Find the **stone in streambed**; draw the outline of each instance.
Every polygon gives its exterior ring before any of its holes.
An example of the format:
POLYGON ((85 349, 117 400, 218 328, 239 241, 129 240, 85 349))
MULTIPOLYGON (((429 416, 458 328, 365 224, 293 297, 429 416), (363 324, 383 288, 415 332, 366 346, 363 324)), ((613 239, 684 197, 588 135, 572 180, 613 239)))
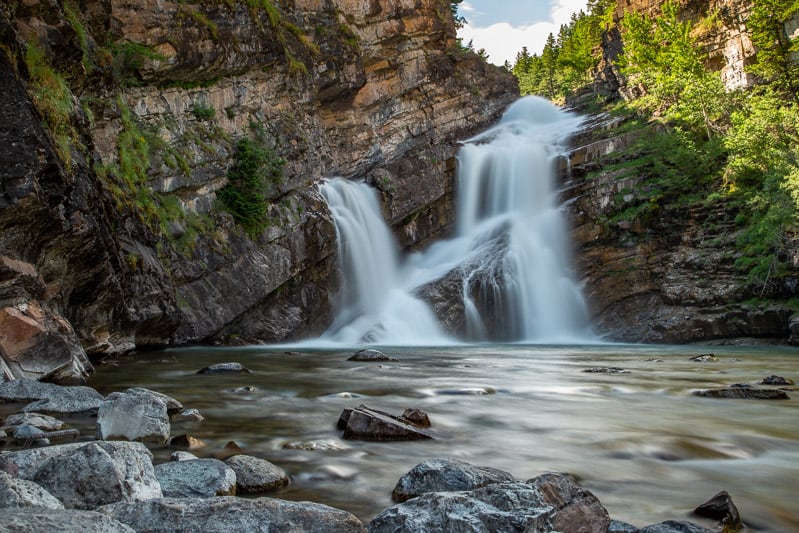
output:
POLYGON ((12 429, 16 426, 27 425, 36 427, 43 431, 55 431, 60 430, 65 426, 64 422, 50 416, 38 413, 19 413, 7 417, 0 428, 4 430, 12 429))
POLYGON ((712 530, 708 529, 687 521, 678 521, 670 520, 640 528, 641 533, 717 533, 712 530))
POLYGON ((4 472, 0 471, 0 507, 9 508, 27 508, 31 507, 55 509, 64 509, 63 504, 41 486, 32 481, 14 477, 4 472))
POLYGON ((709 500, 697 507, 693 512, 695 515, 716 520, 725 528, 736 531, 742 528, 743 526, 738 510, 732 500, 731 496, 725 491, 721 491, 715 495, 709 500))
POLYGON ((398 362, 398 359, 393 358, 378 350, 372 349, 367 349, 356 352, 354 355, 347 359, 348 361, 365 362, 398 362))
POLYGON ((773 375, 765 378, 759 383, 765 385, 784 386, 789 386, 794 385, 794 381, 790 379, 775 375, 773 375))
POLYGON ((345 409, 340 416, 337 427, 343 430, 343 438, 353 440, 378 441, 405 441, 433 439, 433 435, 427 430, 417 427, 408 421, 368 407, 363 404, 353 409, 345 409))
POLYGON ((205 442, 188 434, 182 434, 170 438, 168 444, 169 448, 178 448, 188 450, 195 450, 206 446, 205 442))
POLYGON ((219 363, 210 365, 198 371, 197 374, 206 375, 216 375, 239 374, 248 374, 252 372, 239 363, 237 362, 228 362, 224 363, 219 363))
POLYGON ((116 392, 109 395, 101 405, 99 409, 96 426, 96 439, 101 440, 125 440, 142 442, 159 446, 163 446, 169 437, 171 429, 168 411, 170 403, 167 396, 142 388, 136 388, 121 392, 116 392))
POLYGON ((705 353, 707 354, 703 354, 689 358, 691 361, 698 362, 718 362, 718 358, 714 354, 710 353, 705 353))
POLYGON ((494 483, 514 481, 514 477, 509 473, 495 468, 480 466, 475 466, 457 459, 444 457, 425 461, 417 465, 399 479, 392 492, 392 500, 400 503, 428 492, 461 491, 473 490, 486 485, 494 483))
POLYGON ((106 533, 136 533, 133 529, 101 513, 83 510, 36 508, 7 508, 0 513, 0 531, 20 533, 65 532, 106 533))
POLYGON ((630 524, 616 520, 612 520, 608 528, 607 533, 640 533, 640 529, 630 524))
POLYGON ((258 493, 279 489, 289 484, 289 477, 283 469, 263 459, 242 454, 228 458, 225 463, 236 472, 237 484, 237 492, 249 494, 258 493))
POLYGON ((555 515, 551 523, 552 528, 562 533, 605 533, 611 521, 609 514, 594 494, 578 485, 572 476, 562 473, 547 473, 527 481, 527 483, 537 488, 543 496, 545 502, 555 508, 555 515))
POLYGON ((182 498, 212 498, 216 496, 234 495, 236 491, 236 474, 231 468, 221 461, 211 458, 163 463, 155 466, 155 474, 165 497, 182 498))
POLYGON ((729 387, 694 391, 693 395, 702 397, 736 399, 784 400, 791 399, 786 392, 782 390, 768 389, 760 389, 754 388, 746 384, 735 384, 729 387))
POLYGON ((629 374, 630 371, 622 368, 616 367, 594 367, 592 368, 584 369, 583 372, 588 373, 613 374, 629 374))
POLYGON ((292 533, 365 533, 366 529, 361 521, 350 513, 321 504, 289 501, 271 498, 250 499, 230 496, 207 499, 185 498, 164 498, 145 502, 113 504, 99 510, 112 518, 130 526, 137 531, 167 532, 176 531, 201 531, 205 533, 227 533, 231 531, 255 533, 287 532, 292 533))
POLYGON ((90 387, 82 386, 62 386, 30 379, 16 379, 16 380, 0 383, 0 403, 28 403, 21 411, 28 413, 40 413, 58 416, 90 416, 95 415, 104 399, 100 393, 90 387))

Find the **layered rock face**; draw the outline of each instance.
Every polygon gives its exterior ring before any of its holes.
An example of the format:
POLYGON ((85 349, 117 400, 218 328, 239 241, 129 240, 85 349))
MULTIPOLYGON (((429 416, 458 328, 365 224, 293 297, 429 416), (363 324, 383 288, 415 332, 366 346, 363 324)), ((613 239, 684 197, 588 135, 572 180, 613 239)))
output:
POLYGON ((329 292, 335 289, 335 232, 317 185, 326 176, 365 179, 381 190, 389 221, 405 247, 420 246, 444 232, 450 223, 456 141, 489 125, 519 93, 512 75, 459 49, 447 0, 339 0, 162 2, 137 0, 55 2, 34 0, 7 2, 0 10, 3 47, 0 56, 0 112, 3 178, 0 214, 0 320, 21 324, 14 340, 0 339, 4 375, 64 378, 84 376, 90 367, 85 354, 100 356, 142 347, 219 340, 283 341, 321 332, 330 321, 329 292), (226 186, 239 139, 255 137, 283 161, 282 174, 266 191, 268 222, 256 232, 245 233, 217 204, 217 191, 226 186), (51 365, 20 362, 27 345, 50 346, 61 343, 70 355, 62 377, 51 365), (46 92, 49 80, 65 79, 66 97, 46 92))

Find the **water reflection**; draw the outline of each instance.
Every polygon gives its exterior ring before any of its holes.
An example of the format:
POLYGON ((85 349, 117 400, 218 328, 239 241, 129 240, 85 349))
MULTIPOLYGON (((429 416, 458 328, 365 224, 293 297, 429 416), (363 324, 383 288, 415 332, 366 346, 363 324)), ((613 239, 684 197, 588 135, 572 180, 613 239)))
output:
MULTIPOLYGON (((772 374, 799 379, 798 351, 785 348, 622 346, 480 346, 437 348, 391 348, 383 351, 400 360, 396 363, 358 363, 345 360, 356 350, 305 350, 286 355, 287 348, 184 349, 137 355, 99 369, 91 384, 105 393, 133 386, 145 386, 169 394, 204 414, 206 421, 173 427, 173 434, 187 432, 210 444, 197 453, 208 456, 230 440, 288 470, 293 482, 279 497, 317 501, 345 509, 367 520, 390 504, 389 495, 398 478, 419 462, 442 454, 509 471, 522 480, 548 470, 571 472, 596 493, 614 517, 638 525, 688 517, 688 511, 722 489, 731 493, 745 521, 771 532, 799 531, 795 494, 799 488, 799 390, 788 401, 721 400, 691 396, 693 390, 744 382, 754 384, 772 374), (398 414, 410 406, 429 412, 438 440, 384 444, 342 440, 334 426, 342 409, 360 404, 398 414), (238 361, 254 372, 243 376, 201 376, 194 373, 210 363, 238 361), (706 364, 688 358, 711 349, 720 360, 706 364), (630 373, 588 373, 584 369, 619 367, 630 373)), ((167 451, 156 451, 157 460, 167 459, 167 451)))

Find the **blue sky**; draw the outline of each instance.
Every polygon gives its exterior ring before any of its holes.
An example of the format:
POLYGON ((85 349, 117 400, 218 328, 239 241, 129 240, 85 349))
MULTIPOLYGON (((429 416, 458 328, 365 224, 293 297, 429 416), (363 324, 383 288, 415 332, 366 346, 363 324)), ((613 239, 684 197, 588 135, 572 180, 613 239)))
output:
POLYGON ((506 60, 513 62, 517 53, 525 45, 531 53, 537 53, 542 50, 548 34, 553 33, 557 34, 560 25, 568 22, 572 14, 586 8, 587 0, 464 0, 459 6, 459 13, 467 19, 468 23, 459 33, 465 43, 472 42, 475 49, 484 48, 488 54, 490 62, 500 65, 506 60))

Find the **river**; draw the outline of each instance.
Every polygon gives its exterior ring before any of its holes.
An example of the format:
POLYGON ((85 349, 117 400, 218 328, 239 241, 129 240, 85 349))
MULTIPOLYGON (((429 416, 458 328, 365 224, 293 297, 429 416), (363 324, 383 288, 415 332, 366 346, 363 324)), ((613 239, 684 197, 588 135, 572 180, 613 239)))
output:
MULTIPOLYGON (((752 530, 775 532, 799 531, 799 425, 799 391, 789 392, 793 399, 778 401, 715 399, 692 396, 694 390, 744 382, 754 385, 769 374, 799 379, 799 353, 788 347, 740 347, 617 345, 600 344, 567 346, 488 344, 383 349, 399 363, 359 363, 346 360, 356 350, 294 347, 187 348, 137 354, 100 367, 90 384, 104 393, 141 385, 170 395, 205 415, 204 422, 173 427, 173 434, 187 432, 208 444, 195 454, 208 457, 232 439, 249 453, 265 458, 289 472, 293 483, 276 497, 321 502, 352 512, 366 521, 390 504, 390 493, 399 477, 421 461, 438 456, 453 456, 474 464, 501 468, 523 481, 548 470, 570 472, 599 497, 614 518, 640 526, 668 519, 702 520, 688 516, 691 510, 721 490, 727 490, 752 530), (429 412, 437 440, 394 443, 343 441, 335 423, 343 409, 361 404, 399 415, 410 406, 429 412), (238 360, 254 373, 234 376, 204 376, 195 373, 208 364, 238 360), (311 451, 285 448, 286 443, 318 441, 333 449, 311 451), (605 374, 584 372, 595 367, 620 367, 629 373, 605 374), (717 362, 695 362, 689 358, 711 351, 717 362)), ((168 450, 155 450, 156 462, 168 460, 168 450)))

